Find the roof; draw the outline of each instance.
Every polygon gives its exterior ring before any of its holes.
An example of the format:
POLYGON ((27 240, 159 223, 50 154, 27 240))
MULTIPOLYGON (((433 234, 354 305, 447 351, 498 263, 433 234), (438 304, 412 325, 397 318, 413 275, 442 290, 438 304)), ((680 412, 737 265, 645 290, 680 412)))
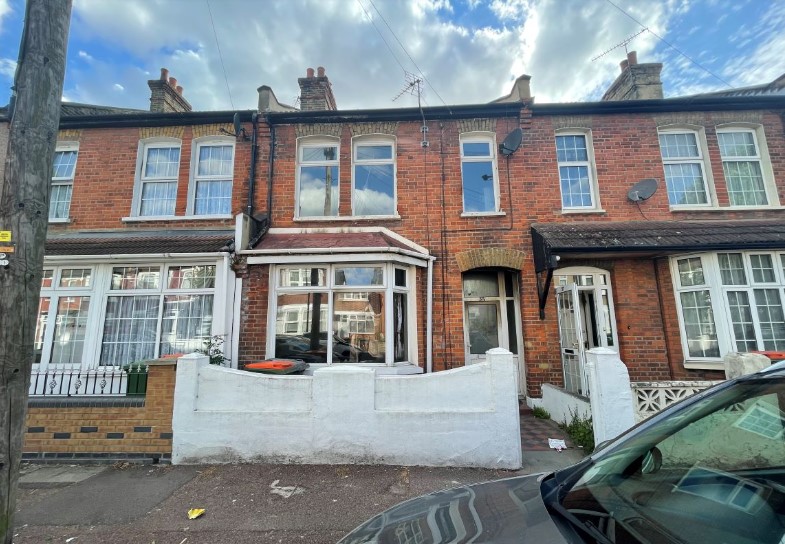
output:
POLYGON ((756 96, 785 96, 785 72, 772 82, 764 84, 734 88, 725 90, 694 95, 696 97, 733 97, 756 96))
POLYGON ((218 252, 233 240, 234 230, 197 230, 172 229, 164 231, 119 231, 81 232, 56 234, 48 233, 44 252, 47 256, 96 255, 178 253, 213 253, 218 252))
POLYGON ((785 220, 713 220, 709 221, 648 221, 559 223, 533 224, 531 228, 535 265, 538 272, 554 266, 553 257, 557 255, 587 256, 660 255, 682 252, 739 249, 785 249, 785 220))
POLYGON ((301 252, 309 250, 322 253, 326 250, 355 249, 365 249, 386 250, 395 249, 411 251, 422 254, 421 250, 413 244, 408 244, 383 232, 341 232, 327 233, 277 232, 269 231, 257 245, 255 249, 270 253, 285 253, 294 251, 301 252))
POLYGON ((106 106, 68 102, 61 102, 61 116, 65 117, 74 116, 95 116, 121 114, 129 114, 150 113, 145 110, 134 109, 106 106))

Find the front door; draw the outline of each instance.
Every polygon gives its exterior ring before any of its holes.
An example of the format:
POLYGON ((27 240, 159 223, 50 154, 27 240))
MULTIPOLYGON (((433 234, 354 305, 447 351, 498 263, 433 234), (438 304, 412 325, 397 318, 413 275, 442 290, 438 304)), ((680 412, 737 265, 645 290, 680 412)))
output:
POLYGON ((573 284, 569 286, 560 286, 556 288, 556 297, 559 331, 560 351, 564 375, 565 389, 583 395, 588 395, 585 375, 583 371, 585 360, 585 343, 583 337, 583 332, 581 310, 579 299, 578 284, 573 284))
POLYGON ((509 350, 513 355, 513 360, 518 370, 519 392, 525 395, 525 375, 521 355, 521 333, 518 282, 518 273, 506 270, 492 270, 488 271, 471 271, 464 273, 463 280, 465 358, 467 365, 486 361, 486 352, 490 349, 499 347, 509 350))

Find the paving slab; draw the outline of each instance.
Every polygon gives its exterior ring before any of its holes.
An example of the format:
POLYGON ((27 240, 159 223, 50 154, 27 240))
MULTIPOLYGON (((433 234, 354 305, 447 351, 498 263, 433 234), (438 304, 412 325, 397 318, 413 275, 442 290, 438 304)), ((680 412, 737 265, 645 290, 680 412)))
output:
POLYGON ((110 467, 104 465, 23 465, 20 474, 19 484, 20 488, 30 488, 61 487, 80 482, 101 473, 110 467))

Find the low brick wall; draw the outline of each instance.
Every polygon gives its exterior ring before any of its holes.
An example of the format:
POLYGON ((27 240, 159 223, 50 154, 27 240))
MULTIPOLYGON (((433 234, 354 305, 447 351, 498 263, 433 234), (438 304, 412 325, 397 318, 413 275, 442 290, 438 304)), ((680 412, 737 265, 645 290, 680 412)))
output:
POLYGON ((36 461, 90 460, 95 461, 137 460, 156 462, 171 460, 172 444, 172 419, 176 365, 175 361, 150 362, 146 397, 109 397, 31 398, 28 405, 27 425, 24 446, 23 460, 36 461))

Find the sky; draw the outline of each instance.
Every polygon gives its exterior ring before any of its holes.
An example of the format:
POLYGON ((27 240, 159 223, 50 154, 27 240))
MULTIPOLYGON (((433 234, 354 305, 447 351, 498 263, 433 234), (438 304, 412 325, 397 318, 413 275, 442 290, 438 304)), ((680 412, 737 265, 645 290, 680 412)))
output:
MULTIPOLYGON (((174 0, 73 0, 63 100, 68 101, 149 110, 148 79, 158 79, 162 66, 169 69, 195 110, 249 110, 257 107, 259 85, 269 85, 281 103, 295 104, 299 90, 296 78, 306 76, 306 68, 324 66, 340 109, 416 107, 417 94, 404 91, 415 76, 423 79, 421 98, 423 106, 485 103, 509 93, 517 76, 530 74, 532 93, 538 103, 598 100, 620 71, 619 63, 626 55, 624 42, 634 35, 626 47, 637 52, 639 62, 661 62, 665 97, 672 97, 770 82, 785 72, 785 0, 174 0)), ((0 105, 9 103, 24 17, 24 0, 0 0, 0 105)))

